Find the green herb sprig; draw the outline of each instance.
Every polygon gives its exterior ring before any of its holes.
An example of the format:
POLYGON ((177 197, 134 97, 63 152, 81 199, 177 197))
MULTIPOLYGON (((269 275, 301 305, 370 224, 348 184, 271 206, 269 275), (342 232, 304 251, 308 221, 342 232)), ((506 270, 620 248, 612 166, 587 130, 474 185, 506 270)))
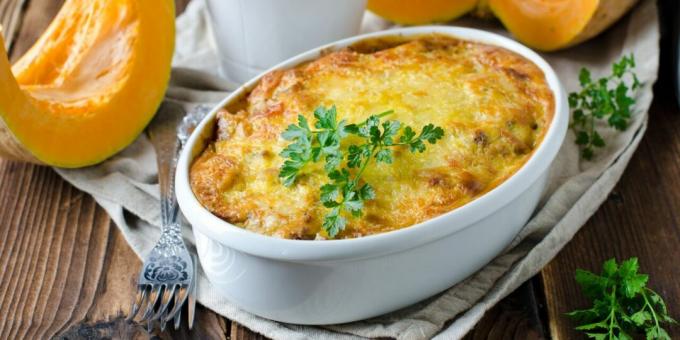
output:
POLYGON ((575 278, 584 294, 593 302, 593 306, 587 309, 574 311, 566 314, 582 324, 575 329, 586 332, 587 337, 599 340, 626 339, 632 339, 631 335, 637 333, 644 333, 647 339, 670 339, 668 333, 660 326, 665 323, 677 323, 669 316, 667 308, 661 296, 646 286, 648 281, 648 275, 638 273, 639 266, 637 258, 631 258, 618 265, 614 258, 604 262, 602 272, 599 276, 591 272, 579 269, 576 272, 575 278))
POLYGON ((311 162, 325 161, 324 169, 330 181, 320 187, 320 200, 324 207, 331 209, 325 216, 322 225, 329 237, 333 238, 346 227, 347 221, 341 212, 345 211, 356 217, 361 216, 364 202, 375 198, 375 190, 369 183, 361 183, 362 175, 371 162, 391 164, 393 160, 392 148, 406 146, 412 152, 425 152, 427 143, 434 144, 444 136, 444 130, 431 124, 425 125, 418 135, 410 126, 406 126, 395 120, 380 121, 382 117, 392 114, 392 110, 368 117, 365 121, 357 124, 347 124, 345 120, 337 121, 337 112, 335 106, 328 108, 321 106, 314 110, 315 123, 314 130, 310 128, 307 120, 303 115, 298 115, 298 125, 290 124, 282 134, 283 138, 292 142, 280 154, 285 160, 278 175, 285 186, 293 185, 305 165, 311 162), (349 135, 360 137, 361 143, 349 145, 345 153, 340 147, 342 140, 349 135))
POLYGON ((314 126, 316 130, 311 129, 305 116, 299 115, 297 125, 290 124, 281 136, 286 140, 293 141, 280 154, 285 160, 280 170, 279 176, 285 186, 291 186, 295 181, 301 169, 309 162, 316 162, 323 157, 325 161, 326 172, 335 168, 342 162, 343 155, 340 149, 340 141, 347 135, 345 131, 346 121, 337 122, 337 112, 334 106, 329 109, 319 107, 313 112, 316 121, 314 126))
POLYGON ((602 148, 607 144, 595 127, 595 120, 606 119, 609 126, 621 131, 627 129, 631 114, 631 108, 635 101, 630 95, 642 85, 632 70, 635 66, 635 58, 631 53, 612 65, 612 74, 594 81, 588 69, 582 68, 579 73, 579 82, 582 88, 579 92, 573 92, 569 94, 568 100, 572 113, 572 121, 570 127, 576 135, 576 142, 581 148, 581 156, 585 159, 589 160, 593 158, 595 148, 602 148), (627 78, 631 78, 632 84, 627 86, 627 78))

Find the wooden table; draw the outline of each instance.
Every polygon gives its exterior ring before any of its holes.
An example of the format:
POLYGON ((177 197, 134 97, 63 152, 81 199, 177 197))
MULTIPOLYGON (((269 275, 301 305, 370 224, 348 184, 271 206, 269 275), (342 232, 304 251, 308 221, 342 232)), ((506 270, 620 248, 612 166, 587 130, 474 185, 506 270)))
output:
MULTIPOLYGON (((139 325, 124 322, 134 290, 134 285, 141 263, 103 209, 90 197, 65 182, 51 168, 0 160, 0 332, 1 339, 64 337, 69 339, 110 337, 117 338, 151 338, 139 325)), ((556 258, 537 275, 491 310, 467 337, 471 339, 536 339, 541 338, 570 339, 583 337, 571 329, 575 326, 563 313, 587 305, 572 277, 576 267, 599 271, 602 261, 612 257, 621 259, 637 255, 644 271, 650 274, 652 287, 664 296, 674 316, 680 320, 680 112, 673 98, 669 43, 666 36, 662 42, 662 67, 651 110, 649 129, 623 177, 606 202, 556 258)), ((232 339, 253 339, 262 337, 199 306, 195 329, 152 334, 161 338, 232 339)), ((31 45, 61 5, 63 0, 28 0, 22 10, 22 18, 11 51, 13 60, 31 45)), ((676 326, 669 329, 674 337, 680 337, 680 328, 676 326)), ((179 13, 189 0, 177 0, 179 13)), ((661 6, 676 6, 670 0, 661 6)))

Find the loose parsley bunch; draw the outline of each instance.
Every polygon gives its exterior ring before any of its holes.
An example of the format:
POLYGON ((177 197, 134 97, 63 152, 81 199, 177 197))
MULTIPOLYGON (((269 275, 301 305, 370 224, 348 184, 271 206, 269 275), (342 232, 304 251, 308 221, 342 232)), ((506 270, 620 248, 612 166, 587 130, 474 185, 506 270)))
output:
POLYGON ((668 334, 660 325, 664 323, 675 323, 668 313, 665 303, 658 294, 646 286, 648 279, 648 275, 638 273, 639 266, 637 258, 631 258, 618 265, 614 259, 610 259, 603 264, 603 272, 599 275, 578 269, 575 277, 585 295, 593 301, 593 306, 588 309, 574 311, 566 314, 582 323, 576 330, 585 331, 587 336, 598 340, 611 339, 632 339, 631 334, 638 333, 644 333, 647 339, 670 339, 668 334))
POLYGON ((629 94, 629 90, 635 91, 642 85, 632 70, 635 66, 634 55, 623 56, 620 61, 612 65, 612 74, 594 81, 588 69, 582 68, 579 74, 579 81, 582 88, 579 92, 570 93, 568 99, 570 107, 573 111, 572 122, 570 126, 576 136, 576 144, 580 145, 582 158, 589 160, 593 158, 595 148, 605 147, 605 141, 595 128, 595 120, 606 119, 610 126, 621 131, 626 130, 631 114, 631 108, 635 101, 629 94), (630 87, 626 84, 626 78, 633 79, 630 87))
POLYGON ((292 142, 280 154, 285 160, 280 170, 279 176, 285 186, 292 186, 304 166, 309 163, 324 160, 324 168, 330 182, 320 187, 320 202, 331 211, 324 216, 323 228, 332 239, 345 228, 347 221, 340 212, 345 211, 356 217, 361 216, 364 202, 375 198, 375 191, 369 183, 360 183, 361 177, 371 160, 381 163, 391 164, 393 160, 392 147, 407 146, 411 152, 425 152, 427 143, 434 144, 444 135, 443 129, 430 124, 424 126, 418 135, 410 126, 404 126, 397 120, 386 120, 381 122, 381 118, 394 112, 390 110, 373 116, 358 124, 347 124, 345 120, 337 121, 337 112, 335 106, 328 108, 321 106, 314 111, 315 122, 313 130, 304 116, 298 115, 298 125, 290 124, 281 137, 292 142), (349 145, 344 167, 345 153, 340 148, 341 141, 350 134, 361 138, 362 143, 349 145))

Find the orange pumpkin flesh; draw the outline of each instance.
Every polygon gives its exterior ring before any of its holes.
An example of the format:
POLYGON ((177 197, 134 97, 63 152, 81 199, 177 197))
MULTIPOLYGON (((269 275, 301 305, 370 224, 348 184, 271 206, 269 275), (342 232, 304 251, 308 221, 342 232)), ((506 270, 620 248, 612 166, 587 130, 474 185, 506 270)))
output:
POLYGON ((478 0, 428 0, 406 1, 384 0, 369 0, 367 4, 368 9, 382 16, 387 19, 401 24, 412 25, 423 24, 437 22, 446 22, 456 18, 474 9, 478 0))
POLYGON ((638 0, 398 0, 368 0, 368 7, 375 13, 399 24, 417 24, 450 20, 467 13, 472 12, 481 17, 498 17, 503 24, 518 40, 531 47, 545 51, 550 51, 572 46, 595 36, 613 24, 635 4, 638 0))
MULTIPOLYGON (((571 46, 578 42, 577 37, 586 30, 589 24, 594 21, 594 15, 603 2, 598 0, 488 0, 488 7, 494 14, 513 35, 526 44, 540 50, 548 51, 571 46)), ((619 2, 617 6, 625 7, 625 2, 631 3, 634 1, 624 0, 614 0, 619 2)))
POLYGON ((97 163, 109 157, 131 143, 150 121, 161 102, 169 80, 172 55, 174 47, 174 0, 70 0, 65 3, 57 16, 34 46, 10 68, 4 48, 0 46, 0 154, 14 158, 64 167, 79 167, 97 163))

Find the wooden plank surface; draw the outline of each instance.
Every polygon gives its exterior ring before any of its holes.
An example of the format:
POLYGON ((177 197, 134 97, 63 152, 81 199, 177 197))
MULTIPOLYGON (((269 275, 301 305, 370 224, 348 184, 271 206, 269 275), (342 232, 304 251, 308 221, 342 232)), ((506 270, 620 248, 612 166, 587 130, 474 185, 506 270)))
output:
MULTIPOLYGON (((2 276, 0 290, 0 339, 36 339, 53 337, 69 339, 125 338, 146 339, 153 338, 220 339, 233 338, 230 333, 246 334, 243 330, 204 308, 199 307, 195 330, 190 332, 184 327, 177 332, 148 334, 140 325, 125 322, 141 263, 105 212, 90 196, 79 191, 64 181, 51 168, 0 160, 0 222, 0 272, 2 276)), ((11 59, 16 60, 37 38, 62 5, 63 0, 30 0, 24 10, 21 26, 11 50, 11 59)), ((178 12, 184 9, 189 0, 176 0, 178 12)))
MULTIPOLYGON (((42 338, 87 339, 107 338, 250 339, 262 339, 259 335, 200 306, 194 330, 189 331, 184 327, 178 331, 148 334, 140 325, 122 321, 129 307, 134 285, 141 263, 106 214, 91 197, 70 186, 49 168, 0 160, 0 312, 0 338, 42 338)), ((574 268, 598 270, 603 260, 612 257, 638 256, 644 271, 651 274, 651 285, 668 300, 673 316, 680 317, 680 269, 678 265, 680 233, 680 113, 672 98, 670 78, 664 77, 656 87, 649 130, 633 160, 611 197, 565 249, 543 271, 487 313, 466 339, 570 339, 583 337, 572 330, 574 325, 562 314, 586 304, 573 281, 574 268)), ((24 52, 41 33, 64 0, 30 0, 24 8, 23 19, 12 49, 12 60, 24 52)), ((177 0, 178 14, 189 0, 177 0)), ((680 329, 671 328, 673 336, 680 337, 680 329)), ((663 74, 669 75, 669 64, 665 62, 663 74)))
MULTIPOLYGON (((646 135, 620 182, 605 203, 559 255, 540 273, 544 283, 550 331, 554 339, 571 339, 578 336, 572 328, 576 325, 563 317, 564 313, 579 308, 587 307, 587 303, 573 282, 573 273, 577 267, 600 272, 602 262, 610 258, 625 259, 635 256, 639 258, 641 271, 650 274, 650 286, 663 296, 675 318, 680 316, 680 112, 676 106, 669 82, 664 78, 655 86, 656 98, 650 111, 650 124, 646 135)), ((676 326, 672 328, 673 338, 680 338, 680 328, 676 326)))
MULTIPOLYGON (((661 20, 661 56, 659 78, 654 87, 654 98, 649 114, 649 124, 646 134, 621 179, 606 201, 589 221, 549 265, 545 267, 539 276, 544 286, 546 317, 550 333, 554 339, 567 339, 582 338, 580 334, 573 330, 576 324, 563 316, 566 312, 588 306, 588 302, 580 293, 572 275, 577 267, 599 272, 604 261, 610 258, 621 260, 638 256, 642 272, 650 274, 650 287, 662 295, 667 303, 671 314, 676 320, 680 319, 680 112, 673 91, 673 59, 671 35, 671 24, 677 17, 678 1, 659 1, 661 20)), ((668 328, 672 339, 680 338, 680 327, 676 325, 668 328)))

